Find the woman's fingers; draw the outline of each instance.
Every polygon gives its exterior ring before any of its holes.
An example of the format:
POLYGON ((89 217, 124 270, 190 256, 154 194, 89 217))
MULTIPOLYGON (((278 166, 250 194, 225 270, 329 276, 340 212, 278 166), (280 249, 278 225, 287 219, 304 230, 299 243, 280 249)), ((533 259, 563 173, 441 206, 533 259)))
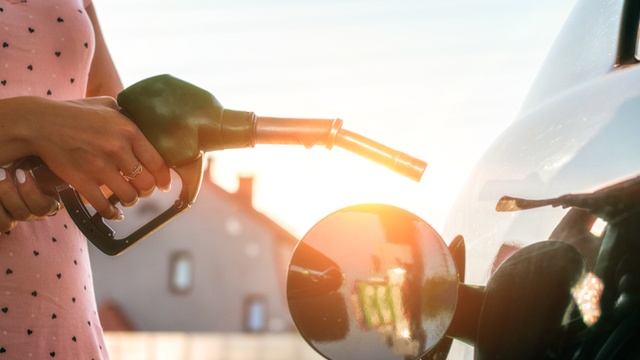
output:
POLYGON ((58 212, 61 207, 60 201, 54 197, 46 195, 40 191, 38 185, 30 172, 20 169, 16 169, 14 174, 20 196, 28 208, 32 215, 39 218, 52 215, 58 212))
POLYGON ((146 139, 134 141, 132 145, 133 154, 139 161, 142 166, 143 171, 135 179, 141 178, 147 181, 146 183, 141 181, 134 181, 134 185, 140 183, 141 188, 149 188, 149 180, 153 179, 154 185, 156 187, 163 191, 167 191, 170 189, 171 181, 171 177, 169 169, 164 160, 153 146, 146 139))
POLYGON ((3 233, 9 231, 14 228, 17 224, 18 222, 12 218, 10 214, 8 212, 4 207, 5 206, 0 205, 0 232, 3 233))
POLYGON ((105 97, 97 97, 84 100, 89 104, 103 106, 116 111, 117 116, 131 126, 129 136, 122 139, 129 142, 130 151, 123 151, 121 159, 118 163, 119 170, 124 178, 136 188, 140 197, 146 197, 150 195, 155 187, 157 187, 162 190, 167 190, 170 188, 171 178, 169 170, 164 161, 157 151, 132 121, 126 116, 121 113, 118 104, 113 98, 105 97))
POLYGON ((34 215, 21 197, 19 193, 11 173, 6 169, 0 167, 0 201, 7 213, 13 220, 20 221, 25 221, 33 219, 34 215))
POLYGON ((133 186, 137 189, 139 197, 144 198, 151 196, 156 186, 156 181, 152 174, 140 163, 139 163, 132 167, 128 167, 131 171, 122 171, 123 177, 133 186))
POLYGON ((16 169, 13 173, 5 168, 0 168, 0 231, 7 231, 13 228, 20 221, 27 221, 38 220, 49 215, 53 215, 59 211, 61 207, 61 203, 55 198, 47 195, 41 192, 31 174, 20 169, 16 169))
POLYGON ((12 179, 9 178, 9 174, 7 170, 0 167, 0 231, 5 232, 14 228, 17 222, 5 207, 2 201, 2 197, 3 193, 7 191, 7 188, 10 183, 12 183, 12 179))
POLYGON ((103 218, 116 221, 122 221, 124 218, 122 211, 110 202, 102 191, 99 184, 89 184, 85 182, 80 182, 82 183, 74 188, 94 207, 94 208, 103 218))

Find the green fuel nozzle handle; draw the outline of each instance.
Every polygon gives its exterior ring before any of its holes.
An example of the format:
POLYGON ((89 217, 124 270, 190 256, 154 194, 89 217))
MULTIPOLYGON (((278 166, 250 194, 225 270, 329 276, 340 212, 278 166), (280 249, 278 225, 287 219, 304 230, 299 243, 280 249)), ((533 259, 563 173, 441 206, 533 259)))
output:
MULTIPOLYGON (((323 145, 328 149, 338 146, 363 156, 414 180, 419 181, 426 167, 426 162, 385 146, 355 133, 342 129, 342 119, 302 119, 263 117, 257 116, 252 112, 225 109, 212 94, 198 87, 169 75, 159 75, 141 81, 128 87, 119 94, 117 100, 124 114, 131 118, 163 158, 168 166, 178 174, 182 182, 182 189, 178 198, 172 207, 127 237, 120 239, 115 239, 115 233, 98 214, 90 215, 77 193, 68 185, 58 186, 63 201, 73 220, 93 244, 108 255, 117 255, 147 236, 193 204, 199 192, 204 172, 204 153, 212 151, 239 148, 251 148, 258 144, 287 144, 302 145, 308 148, 317 145, 323 145)), ((113 198, 111 202, 116 203, 118 198, 113 198)))

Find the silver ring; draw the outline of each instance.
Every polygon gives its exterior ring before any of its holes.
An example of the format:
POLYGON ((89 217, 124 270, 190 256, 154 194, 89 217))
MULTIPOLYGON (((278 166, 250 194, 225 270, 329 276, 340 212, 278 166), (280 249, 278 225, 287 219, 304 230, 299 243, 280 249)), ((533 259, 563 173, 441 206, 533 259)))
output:
POLYGON ((133 179, 139 175, 142 171, 142 166, 139 162, 135 167, 130 173, 125 175, 123 173, 123 177, 128 181, 129 181, 133 179))

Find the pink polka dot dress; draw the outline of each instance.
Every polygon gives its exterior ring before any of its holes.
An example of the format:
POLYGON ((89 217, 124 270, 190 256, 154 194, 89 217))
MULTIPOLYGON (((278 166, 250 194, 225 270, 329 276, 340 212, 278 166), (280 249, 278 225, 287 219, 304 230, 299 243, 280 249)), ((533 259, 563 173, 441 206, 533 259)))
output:
MULTIPOLYGON (((70 219, 65 210, 42 221, 23 222, 9 232, 0 234, 0 359, 108 359, 96 307, 86 240, 70 219)), ((94 48, 94 33, 85 9, 91 0, 0 0, 0 98, 28 95, 47 97, 54 99, 77 99, 85 96, 88 75, 94 48)))

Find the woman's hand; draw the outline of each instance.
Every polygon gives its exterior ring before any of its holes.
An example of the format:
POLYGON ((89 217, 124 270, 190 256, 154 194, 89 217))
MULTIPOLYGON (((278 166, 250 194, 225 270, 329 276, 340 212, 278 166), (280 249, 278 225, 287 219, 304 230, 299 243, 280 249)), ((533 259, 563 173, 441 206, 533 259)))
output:
POLYGON ((62 205, 58 198, 46 195, 41 191, 33 178, 29 173, 19 169, 12 169, 8 166, 4 167, 0 167, 0 233, 8 231, 12 229, 17 225, 19 221, 29 221, 42 219, 47 216, 54 215, 59 211, 62 205))
POLYGON ((58 101, 41 98, 24 98, 18 99, 29 103, 20 105, 20 120, 13 123, 20 138, 24 155, 35 155, 41 158, 53 172, 76 189, 105 219, 122 220, 122 212, 110 203, 101 188, 103 185, 120 199, 121 204, 128 206, 135 204, 139 197, 148 197, 155 188, 168 189, 170 185, 170 173, 162 158, 133 122, 120 113, 116 101, 109 97, 98 97, 71 101, 58 101))

